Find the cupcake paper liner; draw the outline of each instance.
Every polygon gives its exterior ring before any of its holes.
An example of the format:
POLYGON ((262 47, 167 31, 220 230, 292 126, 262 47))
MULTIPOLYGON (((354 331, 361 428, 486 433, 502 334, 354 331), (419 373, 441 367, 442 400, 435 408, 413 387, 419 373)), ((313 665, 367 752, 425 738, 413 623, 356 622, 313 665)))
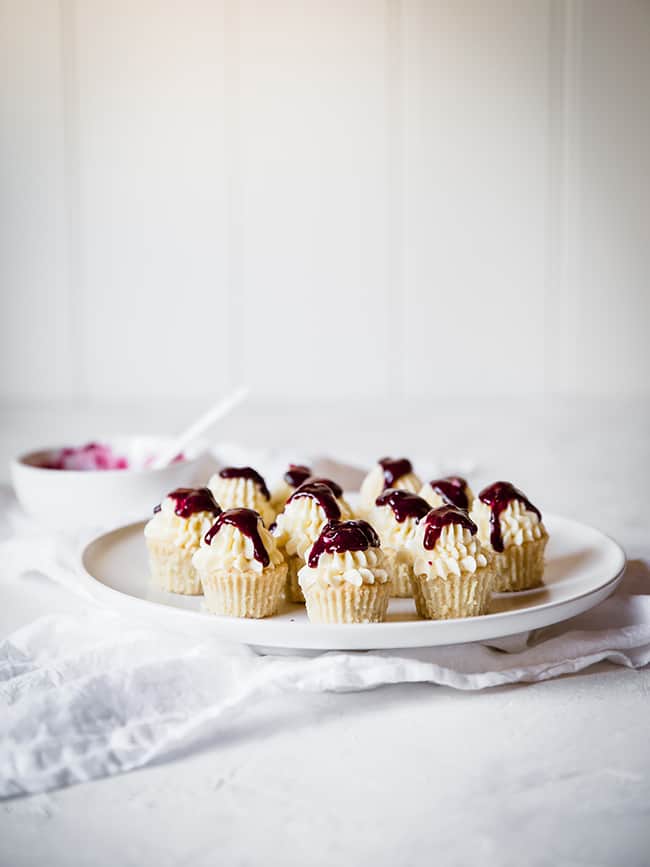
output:
POLYGON ((288 557, 287 563, 288 567, 285 592, 286 599, 291 602, 296 603, 305 603, 305 597, 298 581, 298 571, 305 565, 305 561, 299 557, 295 555, 288 557))
POLYGON ((405 560, 402 553, 390 550, 386 550, 391 580, 391 589, 390 596, 394 598, 411 598, 413 594, 412 582, 413 574, 412 564, 405 560))
POLYGON ((261 574, 253 571, 215 570, 201 575, 206 607, 212 613, 224 616, 255 618, 263 618, 274 614, 277 610, 286 578, 287 568, 286 562, 275 567, 266 569, 261 574))
POLYGON ((413 583, 413 594, 417 611, 420 616, 427 619, 449 619, 476 616, 488 613, 495 574, 491 568, 483 568, 474 573, 463 573, 459 576, 450 574, 447 578, 434 577, 428 578, 423 575, 415 576, 413 583))
POLYGON ((494 588, 495 592, 511 592, 535 588, 543 585, 544 559, 544 552, 548 537, 546 536, 538 540, 526 542, 521 545, 513 545, 500 552, 495 553, 496 578, 494 588))
POLYGON ((202 591, 200 578, 192 564, 193 549, 181 548, 170 543, 151 538, 146 538, 149 555, 150 568, 152 581, 163 590, 186 595, 200 595, 202 591))
POLYGON ((370 623, 384 621, 391 591, 391 581, 384 584, 364 584, 358 587, 348 583, 344 583, 337 587, 330 586, 326 587, 316 584, 308 589, 305 597, 308 617, 312 623, 370 623))

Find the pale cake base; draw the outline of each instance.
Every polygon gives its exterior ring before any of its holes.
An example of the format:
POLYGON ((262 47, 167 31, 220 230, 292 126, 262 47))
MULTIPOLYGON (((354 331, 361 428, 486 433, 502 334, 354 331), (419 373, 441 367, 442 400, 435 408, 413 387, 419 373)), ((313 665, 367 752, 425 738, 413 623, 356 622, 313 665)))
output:
POLYGON ((542 539, 526 542, 521 545, 513 545, 507 548, 502 552, 495 552, 495 562, 496 574, 494 592, 512 592, 535 588, 543 585, 544 561, 544 550, 549 537, 545 535, 542 539))
POLYGON ((476 616, 488 613, 489 609, 494 578, 493 568, 483 568, 474 573, 463 573, 459 576, 450 575, 446 578, 434 577, 428 578, 423 575, 415 576, 413 583, 413 594, 417 611, 420 617, 427 619, 449 619, 476 616))
POLYGON ((202 591, 200 578, 192 564, 193 549, 180 548, 170 543, 147 537, 146 542, 149 553, 150 568, 152 581, 161 589, 170 592, 187 595, 200 595, 202 591))
POLYGON ((308 617, 311 622, 318 623, 373 623, 385 620, 391 589, 391 582, 383 584, 364 584, 359 587, 346 583, 336 587, 326 587, 316 584, 309 588, 305 596, 308 617))
POLYGON ((206 607, 211 613, 223 616, 253 618, 258 619, 273 615, 277 610, 286 578, 287 568, 286 562, 275 567, 265 569, 261 574, 253 571, 216 570, 201 575, 206 607))

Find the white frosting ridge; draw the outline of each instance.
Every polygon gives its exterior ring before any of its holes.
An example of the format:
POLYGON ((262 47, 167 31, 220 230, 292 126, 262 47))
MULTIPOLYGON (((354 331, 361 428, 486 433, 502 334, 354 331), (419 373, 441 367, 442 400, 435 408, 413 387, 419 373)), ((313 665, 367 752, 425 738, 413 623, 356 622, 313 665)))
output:
POLYGON ((176 547, 189 549, 198 548, 204 536, 216 520, 216 516, 209 512, 197 512, 184 519, 175 513, 176 503, 173 498, 167 497, 162 501, 160 511, 155 514, 145 526, 144 531, 145 537, 155 539, 175 545, 176 547))
POLYGON ((370 521, 380 537, 382 548, 389 548, 397 551, 406 547, 413 538, 418 528, 417 518, 407 517, 402 522, 398 521, 390 505, 381 506, 375 506, 369 515, 370 521))
POLYGON ((283 509, 284 505, 295 489, 290 486, 286 481, 282 480, 274 490, 273 490, 271 498, 271 505, 275 512, 278 513, 283 509))
POLYGON ((426 549, 423 544, 426 527, 423 521, 410 545, 413 557, 415 574, 444 579, 451 575, 472 574, 490 565, 492 555, 483 546, 478 537, 460 524, 451 524, 442 528, 440 535, 432 549, 426 549))
POLYGON ((209 480, 208 485, 216 500, 224 511, 233 508, 248 508, 257 511, 261 516, 265 524, 269 525, 274 520, 274 511, 269 500, 265 497, 254 480, 242 477, 230 478, 223 478, 217 473, 209 480))
POLYGON ((337 587, 344 583, 348 583, 358 587, 364 584, 383 584, 390 580, 385 554, 380 548, 370 548, 364 551, 349 551, 338 553, 322 553, 315 568, 306 565, 298 571, 298 582, 305 593, 316 583, 324 587, 337 587))
MULTIPOLYGON (((501 534, 504 548, 516 545, 521 545, 527 542, 539 540, 547 536, 547 531, 535 512, 529 511, 520 500, 511 500, 499 516, 501 534)), ((478 526, 480 538, 484 544, 490 544, 491 528, 491 508, 477 498, 474 502, 471 514, 472 519, 478 526)))
MULTIPOLYGON (((203 540, 201 546, 194 554, 192 560, 194 566, 199 573, 207 573, 217 570, 252 571, 261 573, 265 567, 259 560, 255 559, 253 541, 235 526, 223 523, 218 532, 212 538, 209 546, 203 540)), ((266 568, 271 568, 281 564, 284 559, 277 547, 275 539, 258 519, 257 530, 269 557, 269 564, 266 568)))

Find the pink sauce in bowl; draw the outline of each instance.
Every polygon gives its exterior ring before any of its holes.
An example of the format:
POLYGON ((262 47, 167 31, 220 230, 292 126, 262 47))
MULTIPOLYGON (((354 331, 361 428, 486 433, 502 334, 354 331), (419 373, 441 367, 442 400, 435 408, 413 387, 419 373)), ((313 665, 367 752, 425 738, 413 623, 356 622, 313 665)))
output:
MULTIPOLYGON (((43 469, 83 471, 120 470, 132 468, 127 457, 113 450, 110 445, 96 442, 91 442, 85 445, 76 447, 64 447, 56 451, 48 453, 47 457, 36 465, 43 469)), ((156 457, 152 454, 145 458, 142 464, 144 468, 150 465, 156 457)), ((185 460, 185 456, 181 453, 174 458, 173 463, 185 460)))
POLYGON ((83 446, 77 447, 65 447, 56 452, 52 452, 44 462, 40 463, 40 467, 45 469, 86 471, 105 470, 117 470, 128 469, 129 463, 126 457, 115 453, 109 445, 92 442, 83 446))

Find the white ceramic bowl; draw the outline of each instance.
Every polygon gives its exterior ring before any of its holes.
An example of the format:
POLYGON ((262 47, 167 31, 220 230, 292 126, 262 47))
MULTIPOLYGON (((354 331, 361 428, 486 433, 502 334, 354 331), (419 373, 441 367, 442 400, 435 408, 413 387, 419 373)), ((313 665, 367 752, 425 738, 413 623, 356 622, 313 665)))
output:
POLYGON ((19 456, 11 462, 11 475, 17 498, 26 512, 41 523, 56 529, 73 530, 91 527, 111 527, 135 519, 141 519, 150 516, 153 508, 170 491, 178 487, 205 484, 210 471, 211 459, 204 449, 189 453, 185 459, 162 469, 150 469, 143 467, 144 455, 155 455, 170 441, 167 437, 125 436, 121 437, 98 437, 97 442, 108 444, 116 454, 125 455, 129 461, 130 469, 89 471, 48 469, 40 465, 51 459, 61 448, 40 449, 19 456))

